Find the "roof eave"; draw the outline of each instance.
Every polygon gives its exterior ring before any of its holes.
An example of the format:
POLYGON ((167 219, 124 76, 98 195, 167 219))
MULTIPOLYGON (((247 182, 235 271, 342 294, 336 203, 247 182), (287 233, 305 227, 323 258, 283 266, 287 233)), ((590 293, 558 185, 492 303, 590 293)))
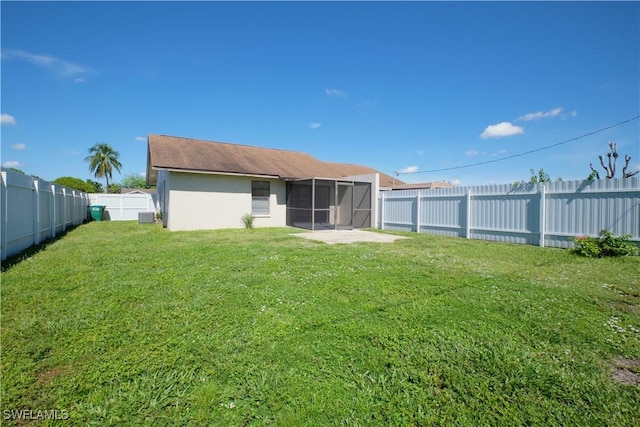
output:
POLYGON ((206 175, 215 175, 236 176, 255 177, 259 178, 274 179, 283 179, 276 175, 264 174, 248 173, 240 172, 218 171, 205 170, 176 168, 166 167, 153 166, 152 169, 157 171, 158 170, 162 170, 170 172, 185 173, 201 174, 206 175))

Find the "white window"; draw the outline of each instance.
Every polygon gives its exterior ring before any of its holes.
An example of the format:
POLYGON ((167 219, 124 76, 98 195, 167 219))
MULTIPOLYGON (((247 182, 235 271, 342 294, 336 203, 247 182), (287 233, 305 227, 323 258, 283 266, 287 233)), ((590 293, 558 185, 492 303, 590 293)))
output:
POLYGON ((270 214, 270 182, 266 181, 252 181, 252 214, 258 216, 264 216, 270 214))

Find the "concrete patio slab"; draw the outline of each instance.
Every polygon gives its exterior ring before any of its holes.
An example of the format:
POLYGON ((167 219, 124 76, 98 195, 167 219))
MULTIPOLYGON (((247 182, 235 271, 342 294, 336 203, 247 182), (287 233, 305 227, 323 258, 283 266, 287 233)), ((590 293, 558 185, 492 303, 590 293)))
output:
POLYGON ((360 242, 372 242, 385 243, 392 242, 399 239, 406 239, 409 237, 387 234, 379 233, 361 230, 322 230, 310 232, 292 234, 295 236, 307 239, 319 241, 329 244, 336 244, 341 243, 346 244, 360 242))

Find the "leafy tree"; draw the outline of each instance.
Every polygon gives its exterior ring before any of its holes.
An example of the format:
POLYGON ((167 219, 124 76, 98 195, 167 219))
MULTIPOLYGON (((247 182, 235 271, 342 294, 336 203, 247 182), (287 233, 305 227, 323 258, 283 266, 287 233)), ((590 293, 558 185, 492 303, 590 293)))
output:
MULTIPOLYGON (((530 169, 530 177, 528 181, 517 181, 512 184, 516 187, 522 185, 526 183, 544 183, 552 181, 550 176, 542 168, 536 173, 534 169, 530 169)), ((563 178, 558 177, 555 182, 561 182, 563 178)))
POLYGON ((116 194, 121 192, 122 185, 118 183, 113 183, 109 185, 109 189, 108 193, 112 193, 116 194))
POLYGON ((93 193, 99 193, 103 192, 103 187, 101 183, 100 182, 91 180, 92 179, 87 179, 86 182, 92 186, 93 186, 94 190, 93 193))
POLYGON ((529 182, 534 183, 538 183, 551 182, 551 179, 549 175, 541 168, 536 175, 534 169, 530 169, 530 172, 531 176, 529 182))
POLYGON ((66 177, 61 177, 57 178, 52 182, 55 184, 67 187, 88 193, 95 192, 95 188, 90 184, 83 180, 79 178, 64 176, 66 177))
POLYGON ((109 193, 109 180, 112 179, 112 173, 114 169, 120 172, 122 166, 119 160, 119 153, 106 143, 97 143, 89 149, 90 155, 84 159, 89 163, 89 168, 96 178, 106 178, 106 192, 109 193))
POLYGON ((120 184, 125 188, 149 188, 146 184, 146 179, 142 176, 135 174, 126 175, 120 184))
POLYGON ((586 180, 589 181, 594 181, 595 179, 599 179, 599 175, 597 171, 593 170, 592 171, 587 177, 586 180))
MULTIPOLYGON (((616 144, 610 141, 608 143, 609 151, 606 155, 608 159, 606 166, 602 155, 599 156, 599 160, 602 167, 605 170, 607 179, 615 178, 616 170, 616 165, 619 155, 617 152, 616 144)), ((627 172, 631 156, 625 155, 625 164, 622 171, 622 178, 628 178, 640 173, 640 170, 633 172, 627 172)), ((600 179, 599 173, 594 168, 592 163, 590 163, 591 172, 587 179, 589 180, 600 179)))

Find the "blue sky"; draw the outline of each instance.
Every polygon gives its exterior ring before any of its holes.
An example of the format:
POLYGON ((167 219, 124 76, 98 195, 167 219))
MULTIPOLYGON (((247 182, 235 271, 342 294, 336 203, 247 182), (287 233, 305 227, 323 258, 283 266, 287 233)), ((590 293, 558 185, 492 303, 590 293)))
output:
MULTIPOLYGON (((163 134, 302 151, 323 160, 368 165, 386 173, 445 169, 494 160, 556 144, 640 115, 640 3, 516 2, 314 2, 187 2, 1 2, 1 62, 2 164, 51 180, 61 176, 92 178, 84 159, 93 143, 106 142, 119 151, 124 170, 113 177, 116 182, 125 176, 146 171, 146 134, 163 134)), ((409 182, 444 180, 465 186, 529 179, 529 170, 543 168, 552 178, 583 179, 589 174, 589 163, 598 164, 598 155, 607 153, 607 141, 616 141, 620 155, 632 155, 631 167, 640 168, 640 119, 542 151, 479 166, 436 172, 401 174, 400 179, 409 182)))

